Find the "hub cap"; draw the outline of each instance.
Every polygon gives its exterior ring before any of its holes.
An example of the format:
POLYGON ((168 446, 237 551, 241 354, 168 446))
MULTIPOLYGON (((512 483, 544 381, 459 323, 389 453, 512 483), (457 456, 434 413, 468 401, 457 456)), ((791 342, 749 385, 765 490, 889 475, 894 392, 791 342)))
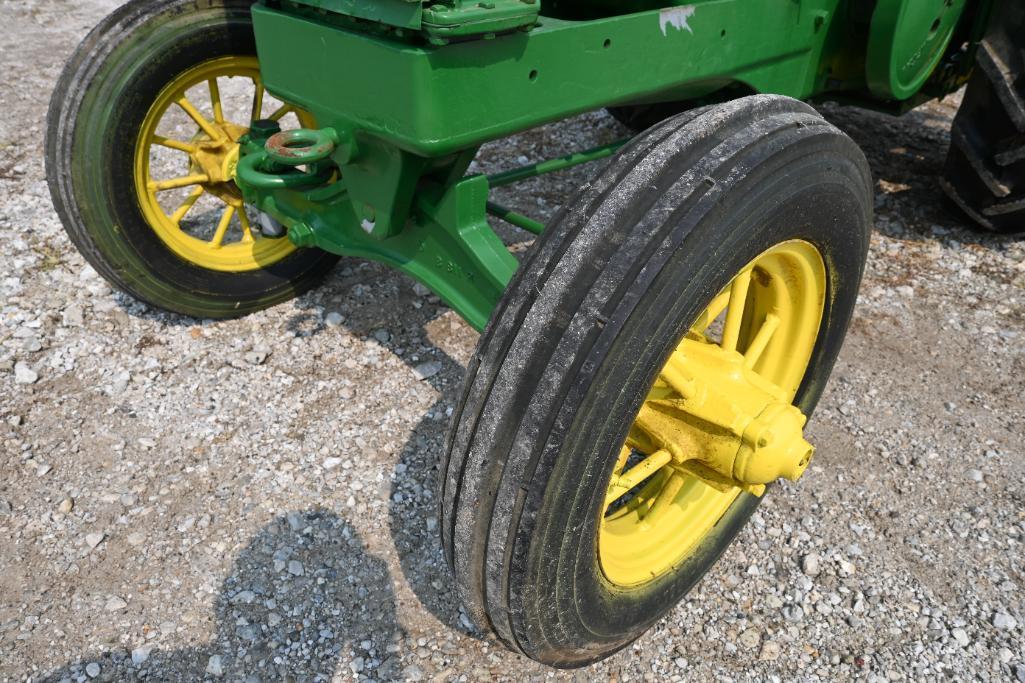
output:
POLYGON ((822 258, 815 247, 804 241, 786 241, 763 253, 742 269, 728 286, 710 302, 662 368, 636 418, 618 458, 605 497, 598 541, 599 564, 608 581, 620 586, 636 586, 655 579, 684 561, 711 531, 744 490, 760 496, 766 484, 780 477, 797 479, 807 467, 814 450, 801 434, 806 418, 792 403, 811 359, 824 309, 826 278, 822 258))

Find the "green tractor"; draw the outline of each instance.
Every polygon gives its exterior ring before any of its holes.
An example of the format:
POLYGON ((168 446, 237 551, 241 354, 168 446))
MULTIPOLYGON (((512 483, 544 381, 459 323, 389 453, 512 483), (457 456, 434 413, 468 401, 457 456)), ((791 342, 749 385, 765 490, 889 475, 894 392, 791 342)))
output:
POLYGON ((317 284, 343 254, 396 267, 434 292, 481 334, 453 420, 438 479, 442 544, 460 596, 475 623, 516 651, 551 666, 575 667, 599 660, 630 643, 674 606, 713 564, 755 510, 770 483, 802 476, 814 452, 803 431, 834 365, 855 305, 873 221, 873 185, 863 153, 805 102, 826 99, 898 113, 968 85, 942 185, 953 202, 985 230, 1020 231, 1025 220, 1024 7, 1008 0, 694 0, 665 7, 666 0, 130 0, 91 32, 71 59, 53 96, 48 125, 47 162, 52 198, 71 238, 95 269, 122 290, 158 308, 207 319, 237 316, 282 302, 317 284), (553 121, 605 107, 636 133, 620 142, 489 176, 467 174, 481 144, 553 121), (547 225, 490 201, 491 188, 599 159, 607 161, 547 225), (538 236, 521 264, 488 223, 489 214, 538 236))

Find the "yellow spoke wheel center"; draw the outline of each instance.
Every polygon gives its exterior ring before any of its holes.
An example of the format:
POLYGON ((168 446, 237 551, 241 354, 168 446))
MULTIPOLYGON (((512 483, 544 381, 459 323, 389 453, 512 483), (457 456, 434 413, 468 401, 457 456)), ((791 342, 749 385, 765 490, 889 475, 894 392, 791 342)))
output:
POLYGON ((621 451, 608 487, 598 531, 598 561, 609 582, 624 587, 638 586, 662 576, 687 559, 745 490, 760 495, 766 483, 780 476, 796 479, 807 466, 813 450, 800 433, 806 419, 792 403, 812 357, 823 315, 826 292, 826 271, 820 252, 807 241, 793 240, 776 245, 749 262, 706 307, 659 373, 621 451))
MULTIPOLYGON (((223 272, 246 272, 268 267, 280 261, 296 250, 288 238, 265 238, 251 225, 234 178, 239 156, 239 139, 248 132, 248 122, 263 117, 263 90, 257 58, 250 56, 232 56, 208 60, 182 73, 165 86, 147 112, 137 138, 134 168, 136 194, 143 217, 162 242, 179 257, 200 267, 223 272), (209 239, 204 239, 188 233, 182 226, 184 218, 205 194, 217 198, 217 228, 209 239), (240 78, 251 82, 252 104, 240 112, 227 112, 221 97, 219 79, 240 78), (180 109, 196 127, 196 133, 183 139, 162 136, 158 130, 172 108, 180 109), (177 167, 181 171, 165 171, 162 177, 155 177, 151 165, 155 145, 179 152, 185 162, 177 167), (159 194, 188 187, 189 192, 173 209, 167 210, 158 199, 159 194), (201 111, 188 93, 199 86, 205 87, 212 114, 201 111)), ((278 118, 293 110, 302 126, 316 128, 315 122, 309 114, 284 105, 266 118, 278 118)))

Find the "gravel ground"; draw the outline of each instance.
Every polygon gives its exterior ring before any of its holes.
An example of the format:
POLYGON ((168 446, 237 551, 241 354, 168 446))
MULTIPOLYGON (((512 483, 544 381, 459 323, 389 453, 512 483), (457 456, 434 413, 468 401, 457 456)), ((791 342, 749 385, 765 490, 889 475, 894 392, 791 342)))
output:
MULTIPOLYGON (((294 302, 240 320, 216 323, 166 315, 112 291, 73 251, 50 205, 40 152, 45 104, 63 61, 90 26, 115 5, 109 0, 0 0, 7 40, 0 55, 0 218, 0 546, 0 680, 161 680, 476 679, 491 678, 836 680, 971 679, 1025 681, 1025 241, 979 235, 943 208, 937 185, 956 97, 898 119, 851 109, 825 108, 825 114, 864 146, 877 179, 877 220, 868 272, 851 334, 809 433, 820 450, 802 483, 777 487, 736 543, 685 602, 633 646, 589 670, 555 673, 528 662, 473 631, 457 603, 436 537, 435 465, 476 333, 407 278, 372 264, 344 260, 322 288, 294 302)), ((592 114, 488 146, 477 164, 487 171, 619 137, 624 131, 604 114, 592 114)), ((545 219, 591 171, 583 169, 500 192, 500 201, 545 219)), ((522 252, 525 234, 504 227, 501 233, 522 252)))

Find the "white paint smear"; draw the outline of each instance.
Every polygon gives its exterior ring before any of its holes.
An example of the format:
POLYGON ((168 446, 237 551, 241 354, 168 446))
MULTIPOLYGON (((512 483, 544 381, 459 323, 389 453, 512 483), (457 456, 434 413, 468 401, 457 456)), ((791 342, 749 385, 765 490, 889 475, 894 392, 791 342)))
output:
POLYGON ((668 27, 672 26, 679 31, 685 30, 693 35, 693 31, 687 22, 695 13, 696 9, 694 5, 685 6, 662 9, 659 16, 661 32, 666 36, 668 27))

